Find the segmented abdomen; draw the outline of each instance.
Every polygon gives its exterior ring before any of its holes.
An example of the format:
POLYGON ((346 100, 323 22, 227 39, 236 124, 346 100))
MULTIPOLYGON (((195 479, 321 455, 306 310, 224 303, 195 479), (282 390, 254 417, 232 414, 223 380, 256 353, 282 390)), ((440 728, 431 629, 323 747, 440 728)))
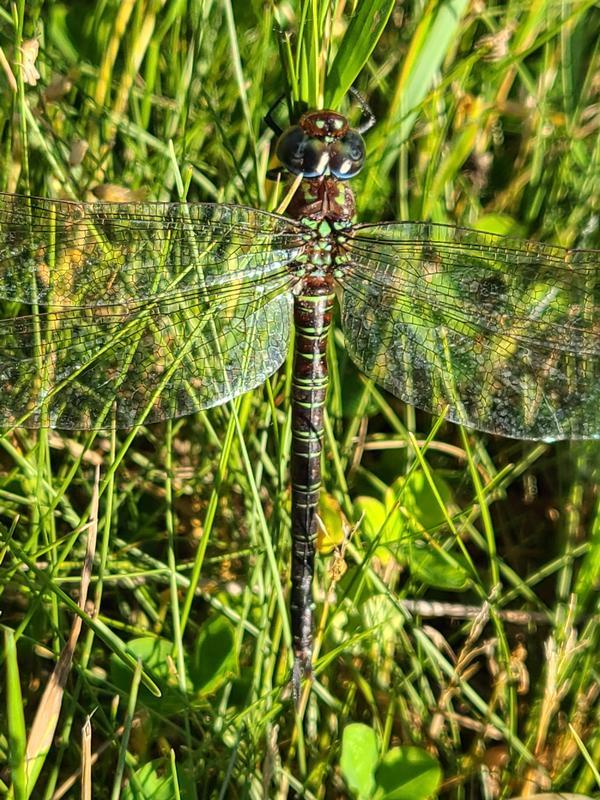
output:
POLYGON ((312 605, 311 588, 314 568, 315 542, 317 531, 317 511, 321 482, 321 456, 323 437, 323 414, 328 382, 328 375, 326 355, 327 337, 331 321, 334 297, 331 276, 305 278, 302 291, 294 301, 295 345, 292 390, 292 446, 291 469, 292 493, 292 593, 291 598, 293 643, 295 655, 302 672, 309 672, 312 653, 312 605))

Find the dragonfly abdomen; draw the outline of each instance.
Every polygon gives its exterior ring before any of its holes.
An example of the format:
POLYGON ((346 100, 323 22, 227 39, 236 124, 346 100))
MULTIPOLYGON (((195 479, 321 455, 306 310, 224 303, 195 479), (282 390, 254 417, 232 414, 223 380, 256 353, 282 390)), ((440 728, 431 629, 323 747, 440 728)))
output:
POLYGON ((313 637, 311 588, 314 569, 315 543, 317 532, 317 512, 321 482, 321 459, 323 436, 323 414, 328 382, 328 373, 326 355, 327 337, 331 322, 334 299, 333 284, 330 276, 305 279, 301 290, 294 298, 295 347, 292 386, 292 444, 291 467, 292 499, 292 585, 291 600, 293 645, 295 654, 294 691, 298 697, 300 677, 310 671, 313 637))

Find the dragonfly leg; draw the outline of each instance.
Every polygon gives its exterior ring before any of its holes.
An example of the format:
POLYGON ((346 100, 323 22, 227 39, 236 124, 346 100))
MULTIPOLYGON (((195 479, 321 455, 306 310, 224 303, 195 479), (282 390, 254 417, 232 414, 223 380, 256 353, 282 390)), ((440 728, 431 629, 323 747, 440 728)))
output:
POLYGON ((276 181, 282 176, 286 177, 287 173, 286 168, 282 166, 278 166, 268 170, 266 174, 266 178, 272 181, 276 181))
POLYGON ((361 93, 353 87, 350 87, 350 92, 354 97, 361 109, 365 118, 356 128, 358 133, 362 134, 372 128, 376 122, 376 118, 367 102, 361 93))
POLYGON ((264 121, 267 125, 276 135, 276 136, 280 136, 283 132, 283 130, 275 120, 273 115, 276 109, 281 103, 285 97, 283 93, 277 99, 271 106, 264 117, 264 121))

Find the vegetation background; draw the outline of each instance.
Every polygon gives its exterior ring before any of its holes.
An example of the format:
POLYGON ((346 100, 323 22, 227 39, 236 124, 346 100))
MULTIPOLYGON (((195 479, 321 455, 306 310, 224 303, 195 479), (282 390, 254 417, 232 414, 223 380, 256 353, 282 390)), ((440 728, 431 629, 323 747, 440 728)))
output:
MULTIPOLYGON (((184 419, 127 433, 65 435, 17 430, 0 439, 0 595, 5 634, 0 729, 0 794, 11 797, 182 798, 264 797, 501 798, 551 791, 600 793, 600 712, 598 670, 600 547, 597 444, 535 444, 477 435, 415 411, 365 383, 345 357, 339 332, 331 349, 322 533, 315 588, 317 623, 316 681, 296 714, 290 695, 289 623, 283 612, 289 577, 289 365, 263 387, 228 405, 184 419), (98 538, 92 568, 81 582, 81 566, 98 538)), ((262 117, 278 95, 355 112, 346 94, 353 83, 370 99, 379 121, 368 137, 368 166, 355 182, 359 220, 431 219, 573 246, 600 246, 600 7, 581 0, 401 2, 175 0, 4 1, 0 9, 0 189, 49 197, 179 199, 240 203, 274 209, 281 197, 266 178, 273 138, 262 117)))

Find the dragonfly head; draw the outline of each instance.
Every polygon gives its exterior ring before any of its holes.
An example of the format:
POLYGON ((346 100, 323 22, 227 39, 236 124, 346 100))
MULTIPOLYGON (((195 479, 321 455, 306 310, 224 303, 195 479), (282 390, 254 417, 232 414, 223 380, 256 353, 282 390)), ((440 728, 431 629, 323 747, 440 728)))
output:
POLYGON ((276 146, 276 153, 283 166, 292 174, 302 174, 309 180, 329 174, 340 180, 346 180, 355 176, 363 167, 365 156, 365 148, 364 141, 360 133, 350 127, 347 119, 339 113, 330 110, 308 111, 300 119, 298 124, 290 127, 281 134, 276 146))

